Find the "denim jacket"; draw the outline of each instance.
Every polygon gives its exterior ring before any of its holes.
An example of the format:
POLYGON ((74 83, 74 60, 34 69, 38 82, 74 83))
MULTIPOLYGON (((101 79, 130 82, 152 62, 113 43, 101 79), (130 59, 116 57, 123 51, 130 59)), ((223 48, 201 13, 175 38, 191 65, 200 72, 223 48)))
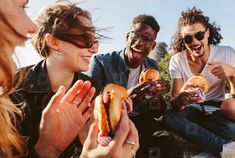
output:
MULTIPOLYGON (((89 71, 88 72, 88 76, 92 77, 98 84, 97 86, 100 90, 101 89, 106 85, 104 84, 113 83, 120 85, 124 87, 127 87, 128 78, 129 74, 129 69, 124 60, 123 57, 124 50, 120 51, 115 51, 111 53, 95 55, 90 65, 89 71)), ((146 57, 143 63, 144 67, 147 68, 153 68, 158 70, 159 69, 155 61, 147 57, 146 57)))
MULTIPOLYGON (((15 78, 15 82, 17 82, 21 70, 23 77, 21 80, 14 93, 11 94, 10 97, 15 104, 22 110, 24 116, 23 121, 18 121, 17 126, 18 129, 23 136, 29 137, 28 146, 29 154, 34 147, 38 139, 39 135, 39 128, 41 117, 42 111, 47 105, 51 98, 55 93, 52 91, 49 80, 48 75, 45 64, 45 59, 37 64, 32 66, 25 67, 18 70, 15 78)), ((91 81, 93 87, 95 85, 91 78, 81 73, 76 73, 74 78, 73 83, 80 79, 85 81, 86 80, 91 81)), ((64 152, 60 157, 69 157, 74 153, 75 143, 72 143, 64 152)), ((78 143, 80 142, 75 142, 78 143)))
MULTIPOLYGON (((124 87, 127 87, 129 73, 129 69, 123 58, 124 54, 124 50, 120 51, 115 51, 111 53, 95 55, 90 65, 89 71, 88 72, 88 76, 89 76, 96 81, 98 90, 99 92, 106 85, 104 84, 112 83, 120 85, 124 87)), ((156 100, 149 100, 145 99, 144 101, 144 105, 142 110, 144 110, 149 113, 150 112, 153 117, 157 117, 162 114, 160 113, 159 115, 158 109, 159 108, 155 106, 156 104, 156 100)), ((159 70, 158 65, 157 67, 156 61, 147 57, 146 57, 144 61, 143 62, 144 67, 147 68, 153 68, 159 70)), ((136 102, 134 106, 138 106, 136 104, 136 102)))

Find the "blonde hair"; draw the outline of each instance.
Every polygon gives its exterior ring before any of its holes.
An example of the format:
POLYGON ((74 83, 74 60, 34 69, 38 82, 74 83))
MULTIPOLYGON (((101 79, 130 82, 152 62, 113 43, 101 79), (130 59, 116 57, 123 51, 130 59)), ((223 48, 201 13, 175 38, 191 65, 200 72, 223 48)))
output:
MULTIPOLYGON (((13 60, 11 56, 13 49, 14 49, 8 39, 2 35, 4 30, 0 29, 0 72, 1 76, 0 81, 0 132, 0 157, 3 157, 2 156, 11 158, 12 157, 23 157, 23 155, 25 155, 26 148, 25 146, 25 142, 23 138, 17 131, 15 127, 16 123, 16 115, 20 117, 21 117, 21 114, 19 109, 12 103, 8 97, 8 96, 12 89, 13 77, 13 70, 14 66, 13 64, 13 60)), ((0 25, 7 25, 10 27, 9 28, 13 29, 1 13, 1 9, 0 11, 0 19, 1 17, 0 25)), ((16 36, 20 36, 15 32, 17 31, 12 30, 12 33, 16 33, 16 36)))

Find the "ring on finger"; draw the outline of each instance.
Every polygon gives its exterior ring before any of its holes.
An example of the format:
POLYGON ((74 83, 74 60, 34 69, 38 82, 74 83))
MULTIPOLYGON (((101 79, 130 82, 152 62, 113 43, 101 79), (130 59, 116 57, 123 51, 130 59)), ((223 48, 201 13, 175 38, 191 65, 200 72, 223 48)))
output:
POLYGON ((76 105, 80 105, 78 104, 81 103, 75 100, 73 100, 72 103, 76 105))
POLYGON ((136 156, 136 152, 132 149, 131 148, 132 155, 133 153, 133 158, 137 157, 136 156))
POLYGON ((135 144, 135 142, 134 141, 126 140, 125 139, 125 143, 129 144, 134 146, 135 144))

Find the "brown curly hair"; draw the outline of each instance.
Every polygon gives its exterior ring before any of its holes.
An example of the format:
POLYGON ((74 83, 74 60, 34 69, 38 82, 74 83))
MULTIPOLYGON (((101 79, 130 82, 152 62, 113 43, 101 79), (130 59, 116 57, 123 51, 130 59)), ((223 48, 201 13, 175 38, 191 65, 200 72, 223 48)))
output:
POLYGON ((48 33, 49 33, 58 39, 71 43, 72 43, 82 48, 87 47, 91 47, 94 43, 98 37, 98 33, 97 35, 95 35, 90 32, 95 32, 95 27, 91 26, 91 27, 86 26, 83 22, 79 17, 84 17, 90 20, 91 20, 90 13, 87 11, 83 10, 75 5, 76 4, 66 4, 68 5, 60 4, 52 4, 45 8, 39 15, 36 20, 36 23, 39 29, 37 33, 33 36, 32 41, 33 44, 39 54, 44 57, 48 57, 49 53, 49 48, 44 38, 44 36, 48 33), (85 43, 85 46, 80 45, 74 42, 78 40, 81 41, 85 43))
POLYGON ((216 26, 215 22, 211 23, 209 22, 209 18, 208 16, 204 16, 202 11, 194 6, 195 7, 190 8, 184 12, 182 12, 178 22, 178 30, 174 36, 173 39, 172 46, 175 53, 181 52, 186 49, 186 48, 181 35, 180 32, 182 27, 196 23, 200 23, 205 26, 204 27, 209 29, 210 35, 208 39, 208 43, 214 45, 220 43, 221 39, 223 39, 220 33, 218 32, 221 30, 219 26, 216 26))

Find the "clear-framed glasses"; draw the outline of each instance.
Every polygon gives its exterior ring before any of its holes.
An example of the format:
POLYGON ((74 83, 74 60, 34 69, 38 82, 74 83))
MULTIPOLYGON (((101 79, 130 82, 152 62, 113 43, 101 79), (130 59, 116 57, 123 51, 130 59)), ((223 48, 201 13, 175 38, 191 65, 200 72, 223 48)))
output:
POLYGON ((131 31, 131 37, 135 40, 141 40, 143 43, 148 44, 149 44, 154 41, 154 39, 150 37, 142 35, 135 31, 131 31))

